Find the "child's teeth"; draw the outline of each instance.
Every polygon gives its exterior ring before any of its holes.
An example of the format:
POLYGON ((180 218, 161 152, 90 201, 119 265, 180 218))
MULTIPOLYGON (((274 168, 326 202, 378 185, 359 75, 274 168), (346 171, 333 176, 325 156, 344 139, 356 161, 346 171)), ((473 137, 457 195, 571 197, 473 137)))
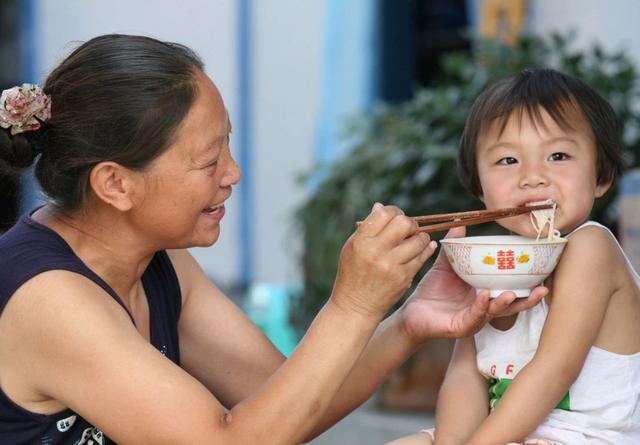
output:
POLYGON ((552 204, 555 202, 551 199, 546 199, 548 200, 539 201, 535 201, 526 203, 527 206, 541 205, 548 204, 552 204))

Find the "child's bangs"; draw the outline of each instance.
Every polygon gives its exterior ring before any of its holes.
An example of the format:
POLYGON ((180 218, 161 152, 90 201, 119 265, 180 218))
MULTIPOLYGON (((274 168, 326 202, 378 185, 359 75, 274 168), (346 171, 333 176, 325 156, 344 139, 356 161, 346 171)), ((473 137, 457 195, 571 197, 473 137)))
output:
POLYGON ((480 130, 485 131, 491 126, 496 125, 501 136, 510 119, 515 118, 520 126, 526 118, 537 128, 548 130, 543 115, 544 110, 558 126, 565 130, 576 130, 577 119, 584 118, 584 114, 574 97, 569 94, 564 85, 558 85, 551 82, 541 82, 537 79, 526 79, 529 81, 517 83, 510 88, 505 88, 486 103, 480 130))

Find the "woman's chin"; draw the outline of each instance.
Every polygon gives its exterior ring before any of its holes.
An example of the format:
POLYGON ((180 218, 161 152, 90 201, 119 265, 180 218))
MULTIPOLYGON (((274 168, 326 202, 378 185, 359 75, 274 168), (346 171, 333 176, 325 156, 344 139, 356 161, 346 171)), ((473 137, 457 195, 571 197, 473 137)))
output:
POLYGON ((194 239, 194 247, 209 247, 216 243, 219 237, 220 233, 219 226, 215 230, 208 233, 204 233, 194 239))
POLYGON ((220 231, 218 230, 210 230, 206 232, 201 231, 196 234, 192 234, 191 236, 183 237, 178 241, 178 240, 169 247, 165 247, 168 249, 185 249, 197 247, 209 247, 216 243, 219 237, 220 231))

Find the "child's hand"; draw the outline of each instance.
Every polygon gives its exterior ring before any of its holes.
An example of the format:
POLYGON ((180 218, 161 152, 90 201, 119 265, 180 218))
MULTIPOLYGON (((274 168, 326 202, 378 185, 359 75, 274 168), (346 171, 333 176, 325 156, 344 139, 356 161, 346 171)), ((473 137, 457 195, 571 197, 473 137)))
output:
MULTIPOLYGON (((441 251, 432 268, 421 281, 415 291, 402 308, 405 328, 411 337, 419 341, 429 338, 445 337, 456 338, 468 336, 476 332, 491 318, 510 315, 529 308, 538 303, 549 291, 542 286, 533 289, 529 297, 517 299, 513 292, 505 292, 495 299, 490 299, 488 289, 476 295, 476 291, 458 277, 451 267, 443 251, 441 251)), ((464 226, 449 230, 447 237, 460 237, 465 235, 464 226)))

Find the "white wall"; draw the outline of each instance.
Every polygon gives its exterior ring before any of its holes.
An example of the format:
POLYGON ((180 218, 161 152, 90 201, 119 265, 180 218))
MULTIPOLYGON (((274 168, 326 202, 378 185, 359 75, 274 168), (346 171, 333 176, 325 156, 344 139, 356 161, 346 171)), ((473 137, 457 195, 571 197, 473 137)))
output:
MULTIPOLYGON (((252 96, 250 106, 253 147, 251 156, 253 208, 252 215, 253 243, 253 272, 256 280, 282 283, 298 280, 296 233, 292 233, 290 223, 293 210, 303 197, 304 191, 293 182, 297 174, 310 168, 313 160, 315 131, 319 103, 324 24, 325 1, 271 0, 253 0, 252 23, 251 60, 252 96)), ((38 54, 38 70, 44 78, 48 72, 81 42, 98 35, 112 32, 141 34, 185 44, 195 50, 204 60, 207 72, 220 89, 230 113, 231 121, 237 121, 238 112, 237 69, 238 43, 237 14, 238 2, 231 0, 68 0, 38 0, 35 7, 36 47, 38 54)), ((238 190, 228 203, 220 240, 211 248, 192 250, 207 273, 222 286, 235 285, 240 275, 239 195, 238 190)), ((232 135, 232 151, 236 135, 232 135)))
POLYGON ((640 1, 636 0, 530 0, 529 5, 529 29, 537 34, 542 34, 552 31, 565 31, 574 29, 578 31, 576 43, 579 47, 586 47, 596 41, 609 50, 624 49, 640 67, 640 1))
POLYGON ((254 60, 253 136, 254 202, 256 219, 254 227, 254 274, 256 279, 280 283, 300 280, 297 265, 297 234, 291 230, 291 216, 294 208, 301 202, 305 192, 293 182, 297 174, 309 169, 313 161, 317 115, 320 109, 322 58, 324 47, 325 1, 274 0, 264 1, 254 0, 254 60))
MULTIPOLYGON (((184 44, 196 51, 205 62, 207 74, 214 80, 224 98, 232 120, 237 115, 236 58, 236 3, 232 0, 156 0, 152 1, 142 0, 40 0, 35 3, 35 23, 37 59, 37 68, 42 78, 72 50, 80 43, 98 35, 109 33, 121 33, 140 34, 184 44)), ((239 267, 238 234, 238 201, 232 199, 227 206, 228 213, 222 223, 221 237, 213 248, 192 250, 208 274, 224 285, 235 282, 239 267)))

